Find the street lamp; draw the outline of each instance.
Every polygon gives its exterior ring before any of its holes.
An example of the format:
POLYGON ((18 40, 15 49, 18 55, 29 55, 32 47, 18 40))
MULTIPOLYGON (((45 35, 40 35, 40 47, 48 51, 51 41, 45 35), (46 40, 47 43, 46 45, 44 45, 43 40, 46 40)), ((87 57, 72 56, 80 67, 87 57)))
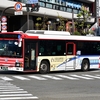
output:
POLYGON ((51 21, 48 21, 47 25, 48 23, 48 30, 49 32, 50 28, 51 21))

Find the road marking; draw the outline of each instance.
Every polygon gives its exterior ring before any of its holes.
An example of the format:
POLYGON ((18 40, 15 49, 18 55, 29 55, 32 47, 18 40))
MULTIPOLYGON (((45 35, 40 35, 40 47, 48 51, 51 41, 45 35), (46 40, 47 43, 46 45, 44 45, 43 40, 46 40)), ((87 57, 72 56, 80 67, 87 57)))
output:
POLYGON ((69 75, 71 76, 84 79, 91 80, 93 80, 93 78, 86 77, 77 75, 69 75))
POLYGON ((9 92, 11 91, 7 92, 0 92, 0 94, 9 94, 12 93, 10 94, 14 93, 12 94, 17 93, 29 93, 26 91, 17 91, 9 92))
POLYGON ((30 79, 20 76, 12 76, 15 78, 22 80, 30 80, 30 79))
POLYGON ((73 80, 78 80, 80 79, 76 78, 64 75, 55 75, 59 77, 68 79, 73 80))
POLYGON ((54 77, 56 76, 45 75, 41 75, 41 76, 52 79, 57 80, 64 80, 62 78, 54 77))
POLYGON ((98 76, 94 76, 86 74, 82 74, 85 76, 93 78, 100 79, 100 77, 98 76))
POLYGON ((10 95, 6 94, 8 95, 0 95, 0 97, 4 97, 11 96, 32 96, 32 94, 8 94, 10 95))
POLYGON ((36 96, 32 97, 11 97, 7 98, 9 97, 5 98, 0 98, 0 100, 17 100, 20 99, 18 100, 25 99, 23 100, 29 99, 27 100, 33 99, 31 100, 36 99, 38 99, 38 97, 34 97, 36 96))
POLYGON ((6 77, 2 77, 4 76, 0 77, 2 79, 6 81, 12 81, 13 79, 6 77))
POLYGON ((1 81, 0 79, 0 100, 22 100, 20 99, 26 100, 26 99, 30 100, 33 99, 31 100, 36 99, 34 100, 39 99, 37 96, 32 96, 34 95, 30 94, 26 91, 23 90, 25 89, 20 89, 20 87, 15 86, 17 85, 10 84, 10 83, 6 81, 1 81), (7 84, 2 84, 5 82, 7 84))
POLYGON ((32 75, 33 76, 29 76, 27 77, 33 78, 39 80, 46 80, 48 79, 44 78, 32 75))

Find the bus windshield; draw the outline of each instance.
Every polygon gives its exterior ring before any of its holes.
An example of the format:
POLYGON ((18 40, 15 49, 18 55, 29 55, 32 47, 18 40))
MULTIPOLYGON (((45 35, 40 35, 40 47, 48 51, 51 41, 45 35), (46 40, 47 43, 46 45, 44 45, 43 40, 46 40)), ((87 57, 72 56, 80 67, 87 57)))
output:
POLYGON ((3 57, 14 57, 21 58, 22 56, 22 46, 18 44, 22 44, 20 43, 22 42, 18 43, 20 42, 17 40, 0 40, 0 56, 3 57))

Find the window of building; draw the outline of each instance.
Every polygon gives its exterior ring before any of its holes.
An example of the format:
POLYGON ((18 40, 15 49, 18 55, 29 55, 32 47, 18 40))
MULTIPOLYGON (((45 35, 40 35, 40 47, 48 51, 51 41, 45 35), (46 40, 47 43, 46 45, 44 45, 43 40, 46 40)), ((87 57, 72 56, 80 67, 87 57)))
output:
POLYGON ((72 13, 72 9, 71 8, 67 8, 67 12, 68 12, 72 13))

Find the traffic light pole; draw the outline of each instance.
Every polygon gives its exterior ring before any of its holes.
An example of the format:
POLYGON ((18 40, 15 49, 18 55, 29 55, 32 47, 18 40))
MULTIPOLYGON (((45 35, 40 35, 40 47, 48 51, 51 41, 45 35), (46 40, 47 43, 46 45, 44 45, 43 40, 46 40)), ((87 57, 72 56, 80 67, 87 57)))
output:
MULTIPOLYGON (((40 7, 38 4, 38 3, 34 4, 27 4, 24 6, 21 7, 26 7, 27 9, 27 30, 29 30, 29 14, 30 10, 29 12, 29 7, 31 7, 31 12, 34 11, 39 11, 39 7, 40 7), (36 8, 38 9, 33 9, 36 8)), ((2 12, 0 16, 0 22, 3 15, 4 15, 5 11, 9 9, 14 8, 14 6, 10 6, 10 7, 5 8, 2 12)))
POLYGON ((29 30, 29 12, 27 12, 27 30, 29 30))

